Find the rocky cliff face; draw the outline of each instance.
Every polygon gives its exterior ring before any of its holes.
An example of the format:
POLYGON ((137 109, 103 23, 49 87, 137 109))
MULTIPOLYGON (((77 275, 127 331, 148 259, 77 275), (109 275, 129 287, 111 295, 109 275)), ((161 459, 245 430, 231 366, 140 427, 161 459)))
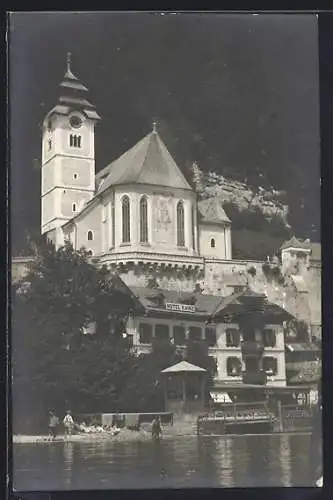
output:
POLYGON ((226 178, 213 172, 204 173, 195 162, 192 166, 192 176, 197 192, 202 199, 214 196, 218 196, 223 204, 231 203, 238 207, 239 212, 254 209, 259 209, 265 217, 269 218, 276 217, 280 217, 289 228, 287 218, 288 214, 288 206, 282 203, 281 199, 283 198, 284 192, 273 189, 265 189, 261 187, 256 191, 247 185, 246 182, 241 182, 231 179, 226 178))

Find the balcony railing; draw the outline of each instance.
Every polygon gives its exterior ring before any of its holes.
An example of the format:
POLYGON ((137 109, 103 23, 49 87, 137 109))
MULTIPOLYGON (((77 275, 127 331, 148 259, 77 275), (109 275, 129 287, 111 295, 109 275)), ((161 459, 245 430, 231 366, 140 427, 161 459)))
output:
POLYGON ((264 350, 264 346, 262 342, 249 340, 246 340, 241 342, 241 346, 242 354, 245 355, 260 355, 262 354, 264 350))
POLYGON ((260 385, 265 385, 267 382, 267 376, 265 372, 263 371, 256 371, 252 372, 248 371, 247 372, 243 372, 243 383, 245 384, 260 385))

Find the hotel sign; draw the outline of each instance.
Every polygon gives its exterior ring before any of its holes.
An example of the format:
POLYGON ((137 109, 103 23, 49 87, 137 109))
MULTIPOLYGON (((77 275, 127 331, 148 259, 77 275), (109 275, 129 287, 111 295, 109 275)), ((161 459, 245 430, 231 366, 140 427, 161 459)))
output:
POLYGON ((196 309, 194 305, 183 304, 177 303, 166 302, 165 305, 166 310, 171 311, 184 312, 188 312, 193 313, 197 310, 196 309))

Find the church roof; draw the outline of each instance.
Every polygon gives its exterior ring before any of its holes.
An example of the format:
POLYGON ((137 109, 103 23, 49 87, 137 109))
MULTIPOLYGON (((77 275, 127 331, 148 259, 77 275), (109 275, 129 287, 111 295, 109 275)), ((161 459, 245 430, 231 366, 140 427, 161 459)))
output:
POLYGON ((164 144, 157 132, 154 130, 116 160, 106 167, 96 175, 96 181, 97 195, 114 185, 129 184, 136 183, 163 186, 173 188, 179 188, 188 190, 192 189, 164 144))
POLYGON ((189 372, 204 372, 208 371, 198 366, 192 364, 186 361, 182 361, 178 363, 167 368, 161 371, 163 372, 160 373, 170 373, 189 372))
POLYGON ((207 199, 201 200, 198 204, 199 213, 200 217, 200 223, 214 223, 220 224, 231 223, 230 219, 229 219, 224 210, 220 200, 216 197, 212 197, 207 199))

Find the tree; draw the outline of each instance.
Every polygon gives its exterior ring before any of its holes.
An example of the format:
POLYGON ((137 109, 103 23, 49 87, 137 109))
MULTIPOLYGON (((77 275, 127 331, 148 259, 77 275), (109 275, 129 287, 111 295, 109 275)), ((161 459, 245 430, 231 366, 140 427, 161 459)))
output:
POLYGON ((74 411, 101 411, 115 406, 128 375, 131 358, 128 345, 122 336, 124 320, 135 302, 126 290, 117 287, 117 277, 104 268, 99 269, 89 262, 87 253, 83 250, 77 252, 68 244, 57 250, 49 244, 41 240, 35 248, 35 262, 26 279, 28 286, 13 286, 12 316, 13 324, 12 346, 13 360, 13 390, 14 416, 20 425, 23 417, 38 424, 38 417, 45 414, 49 408, 55 407, 58 411, 64 411, 68 406, 74 411), (84 335, 84 328, 90 324, 96 324, 96 335, 84 335))
POLYGON ((168 342, 154 341, 152 352, 138 357, 136 361, 132 366, 132 372, 130 377, 127 382, 126 389, 122 394, 119 401, 119 407, 121 411, 140 412, 146 412, 163 411, 164 405, 164 393, 160 375, 162 370, 180 361, 182 356, 177 355, 175 346, 168 342), (132 397, 135 393, 135 398, 132 397))

